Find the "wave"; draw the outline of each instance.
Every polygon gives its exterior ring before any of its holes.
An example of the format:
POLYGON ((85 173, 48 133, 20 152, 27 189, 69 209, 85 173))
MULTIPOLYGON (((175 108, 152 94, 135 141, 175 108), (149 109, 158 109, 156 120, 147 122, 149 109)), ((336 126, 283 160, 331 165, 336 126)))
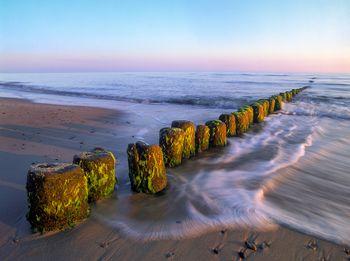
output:
POLYGON ((312 139, 312 127, 316 122, 310 121, 304 125, 297 124, 298 118, 280 114, 272 116, 265 124, 265 128, 258 133, 247 133, 244 138, 233 139, 225 153, 218 157, 205 157, 197 160, 195 164, 188 163, 183 166, 169 171, 170 189, 163 195, 155 198, 141 195, 126 195, 122 198, 118 197, 118 205, 101 206, 101 210, 95 212, 96 218, 127 235, 143 240, 174 239, 193 237, 212 231, 233 228, 252 227, 258 230, 266 230, 275 228, 276 224, 262 209, 266 187, 264 183, 272 177, 276 171, 295 163, 304 155, 306 146, 310 146, 312 139))
POLYGON ((52 89, 42 86, 25 85, 25 84, 18 82, 0 82, 0 86, 5 89, 17 90, 17 91, 34 93, 52 95, 66 96, 83 98, 87 98, 107 100, 123 101, 127 102, 149 104, 161 104, 165 103, 181 105, 185 105, 202 106, 211 108, 215 108, 232 109, 238 106, 241 106, 250 102, 253 101, 253 98, 233 98, 221 96, 215 96, 207 97, 192 95, 183 96, 179 97, 170 97, 148 98, 141 98, 120 96, 111 94, 106 95, 93 93, 70 91, 66 91, 62 90, 52 89))

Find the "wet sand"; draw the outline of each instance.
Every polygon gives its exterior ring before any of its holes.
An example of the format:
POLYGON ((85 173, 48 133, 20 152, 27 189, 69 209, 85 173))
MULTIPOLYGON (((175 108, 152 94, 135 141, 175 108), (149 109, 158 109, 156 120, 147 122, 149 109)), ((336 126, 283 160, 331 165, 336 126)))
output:
MULTIPOLYGON (((238 230, 218 230, 191 238, 156 240, 145 240, 129 237, 113 227, 101 221, 97 214, 103 214, 103 209, 118 203, 118 196, 132 194, 129 190, 125 152, 128 143, 137 140, 134 136, 143 124, 147 124, 128 111, 109 110, 96 108, 37 104, 25 100, 13 99, 0 99, 0 236, 0 260, 44 259, 67 260, 82 259, 86 260, 107 259, 130 260, 162 260, 166 259, 181 260, 191 260, 195 259, 206 260, 216 259, 225 260, 239 260, 238 252, 243 249, 245 240, 252 238, 259 244, 265 241, 270 245, 255 252, 248 249, 245 254, 249 259, 260 260, 347 260, 350 256, 345 253, 344 247, 276 225, 265 231, 257 231, 251 228, 242 228, 238 230), (58 233, 50 233, 43 235, 30 233, 30 228, 25 216, 27 210, 25 186, 27 169, 32 162, 40 162, 71 161, 74 154, 84 150, 92 149, 97 146, 103 147, 115 153, 118 159, 117 174, 121 184, 112 198, 97 203, 92 209, 92 214, 90 218, 72 229, 58 233), (314 239, 317 244, 317 248, 310 244, 314 239)), ((148 196, 140 194, 132 196, 134 201, 139 201, 148 196)), ((153 219, 156 220, 160 213, 154 213, 153 219)), ((155 140, 151 133, 150 140, 155 140)))

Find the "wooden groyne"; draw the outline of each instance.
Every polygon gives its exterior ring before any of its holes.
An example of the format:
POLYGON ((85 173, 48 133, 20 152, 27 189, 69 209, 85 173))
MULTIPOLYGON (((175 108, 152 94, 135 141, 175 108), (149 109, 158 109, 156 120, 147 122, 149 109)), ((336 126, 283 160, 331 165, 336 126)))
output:
MULTIPOLYGON (((229 114, 222 114, 216 119, 210 120, 205 123, 197 126, 192 122, 184 120, 177 120, 172 122, 171 127, 162 128, 159 133, 159 145, 162 151, 163 155, 156 164, 160 169, 164 161, 166 167, 175 167, 181 164, 184 160, 195 156, 213 147, 219 147, 226 146, 227 142, 227 138, 232 137, 239 136, 248 131, 253 125, 264 121, 267 116, 282 109, 284 102, 290 102, 295 95, 307 88, 306 86, 301 88, 295 89, 274 95, 266 99, 260 99, 249 105, 245 105, 236 111, 229 114)), ((129 168, 129 174, 132 185, 135 176, 143 175, 141 169, 138 174, 134 167, 134 156, 130 154, 128 148, 129 168)), ((153 193, 156 191, 143 190, 139 192, 153 193)))
MULTIPOLYGON (((290 102, 295 95, 308 87, 303 87, 271 96, 267 99, 262 99, 240 108, 236 111, 229 114, 221 114, 218 118, 196 126, 192 121, 180 120, 173 121, 170 127, 162 128, 159 132, 159 144, 149 145, 141 141, 128 145, 127 152, 131 189, 136 192, 154 194, 163 191, 167 186, 166 167, 175 167, 179 165, 185 160, 191 158, 211 148, 226 146, 227 138, 241 135, 249 130, 253 125, 261 122, 270 114, 282 109, 284 102, 290 102)), ((72 226, 88 217, 90 210, 89 204, 112 195, 117 182, 115 166, 116 158, 112 153, 101 148, 95 148, 94 150, 75 155, 72 163, 57 163, 51 164, 45 163, 35 164, 31 166, 28 172, 26 185, 28 200, 28 210, 27 218, 34 230, 39 231, 61 230, 72 226)))

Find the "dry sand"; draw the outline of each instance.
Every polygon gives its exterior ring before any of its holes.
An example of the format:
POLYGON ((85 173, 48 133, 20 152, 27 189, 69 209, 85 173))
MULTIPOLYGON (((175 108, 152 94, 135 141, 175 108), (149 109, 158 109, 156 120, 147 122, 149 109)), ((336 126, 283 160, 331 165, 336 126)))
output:
MULTIPOLYGON (((270 246, 257 251, 248 250, 244 253, 249 259, 258 260, 350 260, 350 256, 344 252, 344 247, 278 226, 272 231, 259 232, 250 229, 214 231, 197 237, 178 240, 161 240, 147 241, 132 239, 103 223, 93 215, 86 221, 72 229, 58 233, 38 234, 31 234, 29 225, 25 218, 27 209, 25 185, 27 169, 32 162, 72 161, 73 154, 99 146, 110 150, 117 155, 120 163, 117 167, 117 174, 121 183, 126 184, 128 179, 125 152, 128 143, 136 140, 133 136, 140 126, 134 120, 134 116, 127 112, 86 107, 62 106, 32 103, 26 100, 10 99, 0 99, 0 256, 0 260, 44 260, 48 259, 59 260, 162 260, 239 260, 238 252, 244 248, 244 242, 249 238, 256 238, 256 243, 269 242, 270 246), (309 241, 317 241, 317 248, 308 247, 309 241)), ((98 203, 99 209, 118 200, 118 190, 112 198, 98 203)), ((98 207, 93 205, 92 213, 98 207)))

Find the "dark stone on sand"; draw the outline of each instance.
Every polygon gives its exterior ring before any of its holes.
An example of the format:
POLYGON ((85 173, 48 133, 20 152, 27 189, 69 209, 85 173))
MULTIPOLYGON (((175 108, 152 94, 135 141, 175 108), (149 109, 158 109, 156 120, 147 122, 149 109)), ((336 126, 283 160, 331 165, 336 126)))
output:
POLYGON ((116 160, 112 152, 107 151, 101 148, 95 148, 94 150, 87 152, 83 152, 79 155, 75 155, 73 159, 73 163, 79 165, 83 170, 87 179, 88 183, 89 197, 89 201, 92 202, 105 198, 110 197, 113 193, 115 185, 117 181, 115 168, 116 160))
POLYGON ((250 249, 254 251, 257 251, 257 247, 255 243, 256 242, 250 241, 245 241, 245 244, 246 248, 250 249))
POLYGON ((226 124, 227 134, 228 137, 235 136, 236 134, 236 123, 234 115, 230 114, 222 114, 219 116, 219 120, 220 120, 226 124))
POLYGON ((195 134, 196 128, 194 123, 190 121, 182 120, 176 120, 178 121, 173 121, 171 127, 178 128, 182 129, 184 132, 184 137, 183 154, 183 158, 189 158, 195 155, 196 151, 195 142, 195 134))
POLYGON ((212 249, 212 252, 215 254, 219 254, 219 249, 216 247, 212 249))
POLYGON ((238 256, 242 259, 246 259, 246 257, 245 250, 241 250, 238 252, 238 256))
POLYGON ((129 170, 129 178, 131 183, 131 187, 133 191, 137 192, 141 192, 150 194, 154 194, 161 191, 165 189, 167 185, 167 179, 162 149, 157 145, 149 145, 140 141, 135 144, 129 144, 127 150, 129 170))
POLYGON ((160 130, 159 139, 159 144, 162 149, 164 158, 165 165, 170 167, 174 167, 181 164, 182 160, 185 134, 183 130, 179 128, 164 128, 160 130))
POLYGON ((59 230, 74 226, 78 222, 88 217, 89 213, 87 180, 82 169, 77 165, 66 163, 55 163, 51 164, 45 163, 39 163, 31 166, 28 172, 26 185, 29 207, 29 211, 27 214, 27 218, 33 229, 37 230, 41 232, 48 231, 59 230))
POLYGON ((210 130, 208 126, 204 125, 197 125, 196 132, 196 152, 199 153, 205 151, 209 148, 210 132, 210 130))
POLYGON ((219 120, 213 120, 206 122, 206 124, 210 130, 210 139, 209 141, 210 147, 216 147, 225 146, 227 142, 227 135, 226 124, 223 122, 219 120))

